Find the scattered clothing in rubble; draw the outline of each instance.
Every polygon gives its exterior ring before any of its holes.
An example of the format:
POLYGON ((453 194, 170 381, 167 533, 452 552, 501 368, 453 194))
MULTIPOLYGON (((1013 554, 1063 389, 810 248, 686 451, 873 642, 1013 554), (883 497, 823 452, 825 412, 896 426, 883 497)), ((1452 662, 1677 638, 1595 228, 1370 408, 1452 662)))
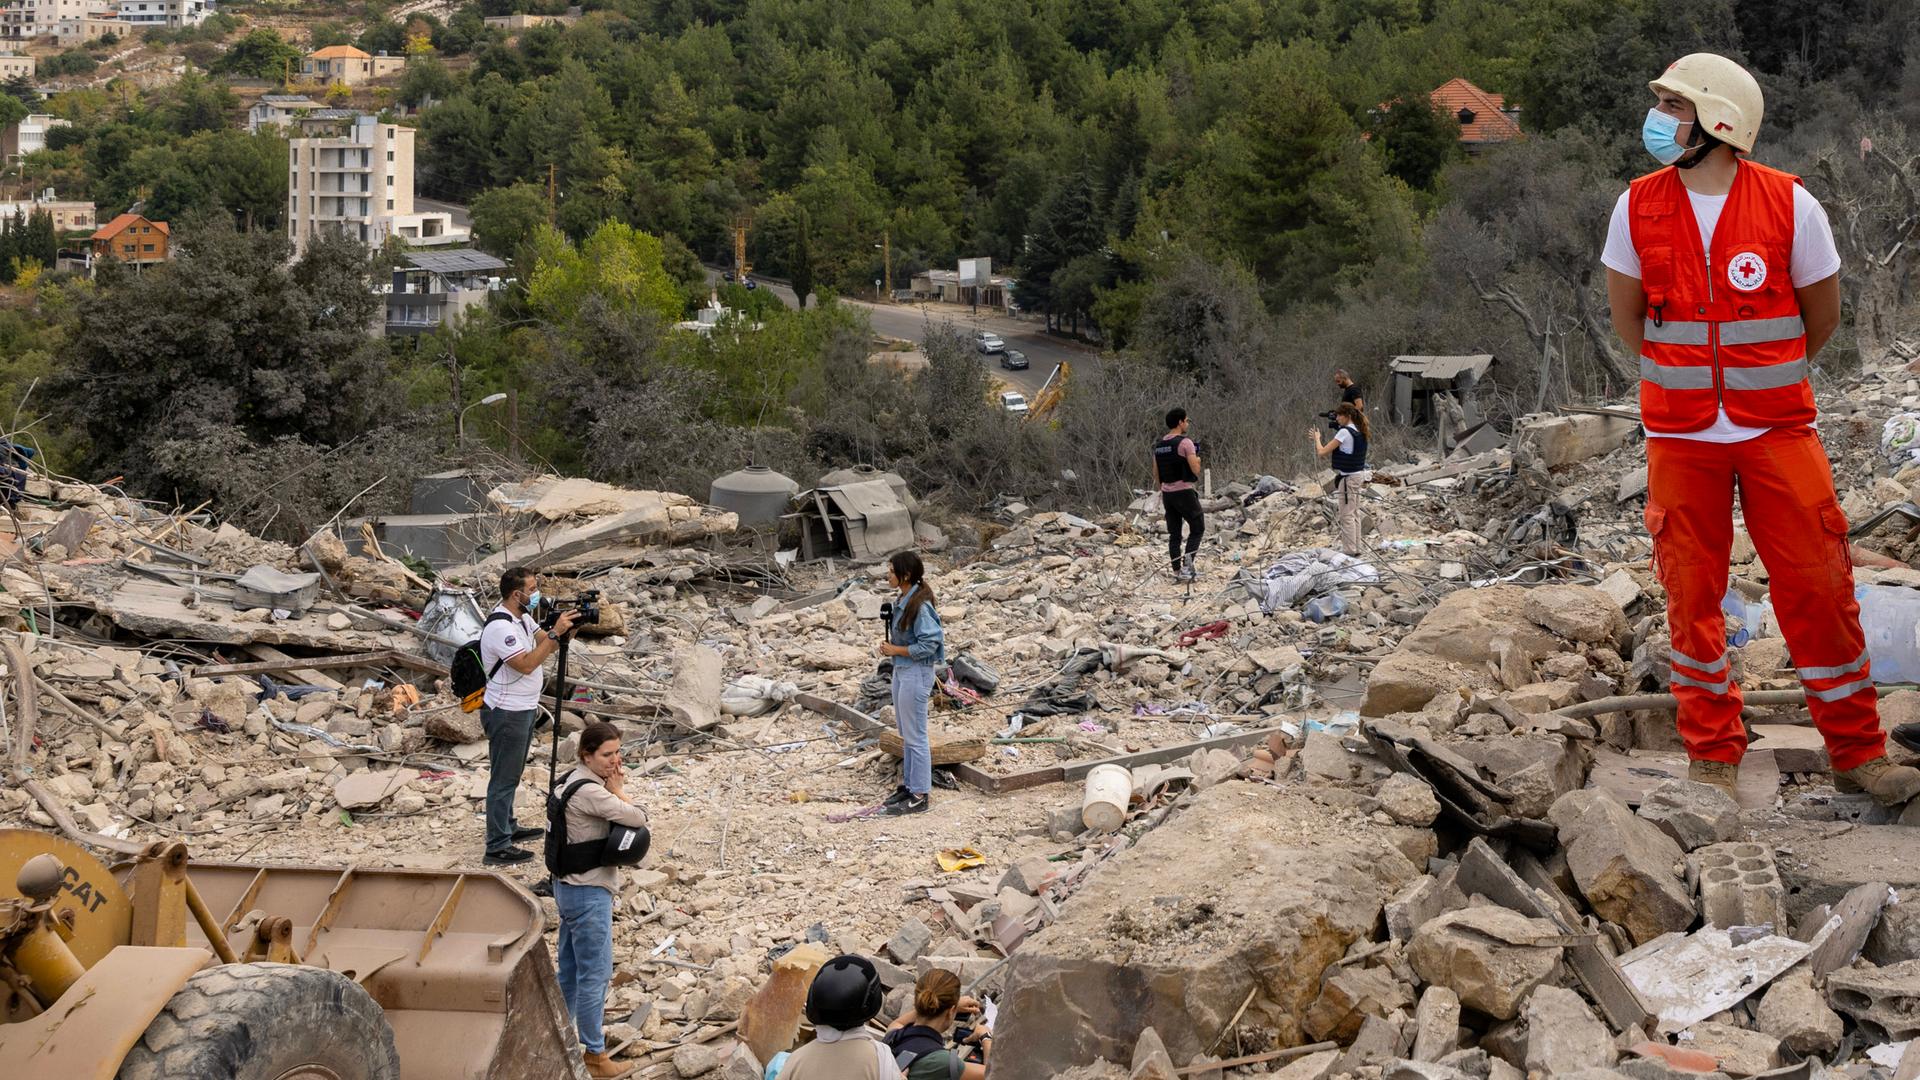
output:
POLYGON ((1313 548, 1287 554, 1267 569, 1261 581, 1247 583, 1251 594, 1260 601, 1263 612, 1272 612, 1344 584, 1376 582, 1380 580, 1379 572, 1372 564, 1331 549, 1313 548))

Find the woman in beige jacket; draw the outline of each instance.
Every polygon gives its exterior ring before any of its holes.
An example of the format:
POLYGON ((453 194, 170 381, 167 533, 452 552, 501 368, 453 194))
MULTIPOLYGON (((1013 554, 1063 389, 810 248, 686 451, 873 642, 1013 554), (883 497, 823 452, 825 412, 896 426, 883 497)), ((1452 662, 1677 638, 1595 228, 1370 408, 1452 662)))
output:
MULTIPOLYGON (((618 866, 603 866, 556 878, 552 891, 561 917, 558 938, 558 981, 584 1048, 584 1063, 590 1078, 617 1077, 626 1072, 606 1054, 603 1028, 605 999, 613 969, 612 940, 612 906, 618 891, 618 866)), ((606 838, 613 823, 639 828, 647 823, 646 813, 627 799, 618 730, 604 721, 587 724, 580 737, 577 766, 557 782, 556 797, 577 781, 586 781, 566 804, 566 839, 571 845, 606 838)))

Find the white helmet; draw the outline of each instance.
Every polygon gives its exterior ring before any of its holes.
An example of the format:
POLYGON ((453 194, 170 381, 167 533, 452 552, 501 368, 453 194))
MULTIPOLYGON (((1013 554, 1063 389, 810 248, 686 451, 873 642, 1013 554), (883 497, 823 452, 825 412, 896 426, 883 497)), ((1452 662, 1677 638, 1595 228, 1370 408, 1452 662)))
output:
POLYGON ((1660 77, 1648 84, 1653 91, 1666 91, 1683 97, 1693 104, 1701 131, 1743 152, 1751 152, 1756 141, 1764 110, 1762 90, 1751 73, 1735 62, 1717 54, 1701 52, 1686 55, 1673 63, 1660 77))

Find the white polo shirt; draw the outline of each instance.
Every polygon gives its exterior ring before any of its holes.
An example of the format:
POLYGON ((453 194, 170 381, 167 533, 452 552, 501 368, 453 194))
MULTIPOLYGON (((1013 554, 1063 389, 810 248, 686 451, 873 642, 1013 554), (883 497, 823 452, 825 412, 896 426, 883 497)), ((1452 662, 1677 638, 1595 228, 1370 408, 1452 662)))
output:
POLYGON ((534 647, 537 624, 530 615, 515 616, 503 605, 494 610, 510 617, 489 621, 481 634, 481 657, 484 670, 494 673, 487 683, 483 698, 486 707, 508 711, 525 711, 537 708, 545 674, 540 667, 526 675, 500 661, 526 653, 534 647))

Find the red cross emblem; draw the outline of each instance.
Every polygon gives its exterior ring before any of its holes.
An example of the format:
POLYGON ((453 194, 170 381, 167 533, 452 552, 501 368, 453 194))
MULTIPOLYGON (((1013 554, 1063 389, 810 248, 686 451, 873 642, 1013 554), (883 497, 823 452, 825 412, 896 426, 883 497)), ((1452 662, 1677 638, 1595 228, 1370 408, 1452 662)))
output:
POLYGON ((1734 255, 1728 264, 1727 275, 1729 283, 1739 291, 1750 292, 1760 289, 1765 283, 1769 271, 1764 259, 1757 252, 1744 251, 1734 255))

